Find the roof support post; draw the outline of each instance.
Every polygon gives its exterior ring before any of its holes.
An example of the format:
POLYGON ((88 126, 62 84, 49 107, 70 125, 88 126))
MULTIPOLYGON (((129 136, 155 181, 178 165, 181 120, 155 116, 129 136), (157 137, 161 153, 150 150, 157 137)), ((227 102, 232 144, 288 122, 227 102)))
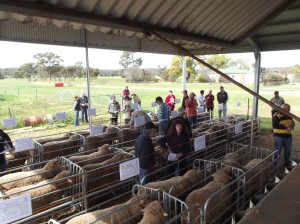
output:
MULTIPOLYGON (((261 57, 261 53, 259 51, 255 50, 254 54, 255 60, 255 71, 254 84, 253 91, 257 94, 259 94, 259 89, 260 71, 261 57)), ((258 115, 258 98, 254 96, 253 97, 253 104, 252 113, 252 117, 256 118, 258 115)))
MULTIPOLYGON (((88 99, 88 107, 90 110, 91 106, 91 96, 90 85, 90 81, 89 64, 89 55, 88 50, 87 31, 88 30, 84 29, 84 39, 85 45, 86 61, 86 75, 87 83, 88 99)), ((89 119, 89 129, 91 129, 92 121, 92 116, 90 116, 89 119)))
POLYGON ((186 89, 186 56, 183 56, 182 61, 182 91, 186 89))

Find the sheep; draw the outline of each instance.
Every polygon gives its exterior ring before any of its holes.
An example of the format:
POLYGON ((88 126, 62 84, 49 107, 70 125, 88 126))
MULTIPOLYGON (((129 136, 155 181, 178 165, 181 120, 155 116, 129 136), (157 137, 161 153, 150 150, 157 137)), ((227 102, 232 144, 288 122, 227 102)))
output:
POLYGON ((35 170, 29 171, 15 172, 17 173, 8 174, 0 177, 0 186, 5 190, 9 190, 13 188, 25 186, 27 185, 36 183, 44 180, 53 178, 53 177, 63 170, 62 169, 61 163, 59 160, 55 159, 48 162, 43 168, 35 170))
POLYGON ((147 205, 146 208, 141 211, 144 212, 143 217, 143 219, 137 224, 163 224, 164 222, 164 216, 168 216, 167 215, 164 210, 159 201, 154 201, 147 205))
POLYGON ((24 194, 24 190, 31 194, 32 202, 32 208, 33 210, 40 209, 52 203, 61 199, 62 199, 63 195, 65 192, 66 188, 72 184, 73 180, 70 178, 66 178, 72 175, 73 174, 69 171, 62 171, 62 172, 56 175, 52 180, 48 180, 40 182, 36 184, 26 186, 12 189, 6 192, 6 195, 10 198, 12 198, 19 195, 24 194), (53 181, 58 181, 56 182, 51 182, 53 181))
POLYGON ((134 196, 128 201, 122 204, 119 204, 108 208, 95 211, 80 215, 69 220, 66 224, 84 224, 94 222, 92 223, 99 224, 116 224, 121 223, 127 220, 131 219, 131 223, 138 223, 135 219, 140 218, 138 217, 142 215, 141 209, 142 211, 143 207, 140 203, 133 203, 133 204, 129 206, 127 205, 133 202, 134 202, 140 198, 138 196, 134 196), (97 221, 95 220, 97 219, 104 215, 107 215, 106 216, 102 218, 97 221), (108 215, 105 214, 111 213, 112 212, 113 213, 108 215), (114 211, 118 209, 120 209, 118 211, 114 211))
POLYGON ((56 158, 56 157, 61 156, 68 155, 76 152, 79 150, 81 141, 80 138, 80 136, 76 135, 71 135, 67 140, 63 140, 59 141, 48 142, 42 145, 43 149, 43 154, 42 154, 44 162, 45 161, 56 158))
POLYGON ((6 152, 5 156, 6 160, 6 169, 10 169, 15 167, 19 167, 20 166, 25 165, 26 160, 30 159, 34 154, 34 150, 25 150, 27 151, 13 152, 6 152))
POLYGON ((222 162, 227 165, 235 167, 241 169, 243 169, 243 167, 240 163, 241 156, 238 153, 234 152, 230 152, 232 153, 227 153, 223 159, 222 162))
POLYGON ((125 145, 129 145, 131 144, 132 146, 132 141, 136 139, 137 139, 137 138, 140 134, 140 128, 126 128, 125 130, 125 127, 122 131, 123 139, 123 143, 124 141, 125 145))
POLYGON ((108 144, 102 145, 104 146, 99 147, 98 151, 95 152, 88 155, 80 155, 72 156, 68 158, 69 160, 75 163, 77 163, 81 166, 85 166, 86 165, 95 163, 99 163, 109 158, 109 155, 112 151, 108 144))
POLYGON ((221 189, 224 189, 214 196, 209 202, 207 206, 206 217, 205 216, 206 223, 210 223, 217 218, 223 212, 227 210, 231 203, 231 193, 230 188, 225 186, 230 183, 230 177, 225 170, 219 169, 212 175, 214 179, 202 188, 192 191, 187 197, 185 201, 186 204, 189 208, 193 206, 198 206, 190 210, 190 218, 193 223, 200 223, 199 220, 200 212, 199 208, 204 209, 205 204, 209 197, 211 196, 221 189))
POLYGON ((110 145, 114 143, 114 140, 118 140, 119 138, 117 129, 113 127, 108 127, 104 133, 103 135, 95 136, 87 136, 85 139, 85 150, 92 150, 97 148, 105 144, 109 144, 110 145))

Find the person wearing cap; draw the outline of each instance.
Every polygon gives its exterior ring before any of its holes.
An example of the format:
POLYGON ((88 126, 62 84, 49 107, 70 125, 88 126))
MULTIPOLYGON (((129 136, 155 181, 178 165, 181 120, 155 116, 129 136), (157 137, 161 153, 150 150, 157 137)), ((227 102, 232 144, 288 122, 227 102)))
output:
POLYGON ((222 114, 223 111, 223 118, 226 118, 227 110, 228 93, 225 91, 223 86, 220 87, 220 92, 217 93, 217 99, 218 103, 223 105, 221 111, 219 108, 218 111, 218 117, 221 118, 222 114))
POLYGON ((157 96, 155 101, 158 106, 158 110, 157 115, 159 123, 159 134, 163 136, 166 130, 169 119, 170 108, 169 107, 165 102, 164 104, 162 97, 159 96, 158 98, 157 96))
MULTIPOLYGON (((283 147, 284 151, 284 166, 287 167, 291 165, 290 159, 292 147, 292 137, 291 130, 294 129, 295 124, 292 118, 278 111, 273 115, 272 119, 273 133, 274 137, 275 151, 274 157, 275 161, 279 156, 283 147)), ((282 109, 288 112, 290 111, 290 105, 288 104, 284 104, 280 106, 282 107, 282 109)))
POLYGON ((203 108, 203 112, 205 112, 205 105, 206 107, 205 101, 204 90, 201 90, 200 92, 200 96, 198 98, 199 106, 203 108))
POLYGON ((154 148, 151 137, 155 137, 156 133, 156 129, 154 123, 150 121, 151 122, 147 122, 144 126, 143 134, 142 134, 136 139, 135 146, 135 154, 136 158, 139 158, 140 171, 139 176, 139 180, 141 185, 147 184, 147 183, 152 181, 153 180, 149 177, 144 178, 145 176, 153 171, 155 164, 155 153, 154 148))
POLYGON ((131 114, 131 102, 129 96, 125 96, 124 98, 125 102, 124 104, 124 108, 121 112, 123 113, 123 116, 125 124, 128 124, 130 122, 131 114))
POLYGON ((176 169, 178 168, 178 173, 181 177, 185 173, 188 165, 187 155, 191 152, 191 148, 189 131, 183 120, 179 119, 175 119, 172 123, 166 135, 158 140, 158 144, 160 147, 168 152, 167 161, 168 159, 168 177, 175 176, 176 169))
POLYGON ((188 99, 189 98, 188 93, 188 91, 186 90, 184 90, 182 91, 183 95, 182 103, 182 107, 185 111, 186 108, 185 103, 186 99, 188 99))
POLYGON ((169 107, 171 111, 173 111, 175 107, 175 102, 176 104, 175 100, 176 102, 176 98, 173 94, 173 91, 171 90, 170 89, 169 94, 165 99, 165 102, 169 107))
POLYGON ((185 101, 186 108, 186 112, 188 120, 190 124, 190 125, 193 129, 197 127, 197 108, 198 104, 196 99, 194 98, 196 97, 195 93, 191 92, 189 97, 190 98, 185 101))
POLYGON ((14 148, 11 140, 9 136, 1 129, 0 130, 0 172, 4 172, 6 169, 6 163, 4 149, 5 151, 5 145, 8 144, 12 150, 14 148))
MULTIPOLYGON (((279 92, 277 91, 274 92, 274 97, 272 97, 270 101, 274 104, 278 106, 282 106, 285 102, 285 100, 281 97, 279 96, 279 92)), ((274 108, 272 108, 271 112, 272 118, 273 116, 273 115, 278 111, 274 108)))
POLYGON ((120 105, 116 100, 116 99, 115 95, 111 95, 111 100, 108 105, 107 110, 107 111, 109 114, 110 121, 111 125, 117 125, 118 123, 118 114, 120 111, 120 105))

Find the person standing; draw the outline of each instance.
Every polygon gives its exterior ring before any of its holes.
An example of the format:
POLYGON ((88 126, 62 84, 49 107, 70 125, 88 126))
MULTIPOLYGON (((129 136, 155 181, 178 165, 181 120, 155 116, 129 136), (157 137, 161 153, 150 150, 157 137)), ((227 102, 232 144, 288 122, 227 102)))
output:
POLYGON ((209 92, 205 97, 205 102, 207 111, 210 115, 210 118, 213 119, 214 105, 214 95, 212 94, 212 90, 209 90, 209 92))
POLYGON ((9 136, 1 129, 0 130, 0 172, 4 172, 6 169, 6 162, 4 150, 5 150, 5 145, 8 144, 11 148, 13 151, 13 147, 14 148, 11 140, 9 136))
MULTIPOLYGON (((277 91, 274 92, 274 97, 272 97, 270 101, 274 104, 278 106, 282 106, 285 102, 283 98, 279 96, 279 92, 277 91)), ((272 108, 271 112, 272 118, 273 116, 273 115, 278 111, 274 108, 272 108)))
POLYGON ((87 113, 88 105, 88 98, 83 91, 80 97, 81 114, 81 122, 84 123, 84 117, 86 122, 87 124, 88 122, 88 117, 87 113))
POLYGON ((162 97, 158 96, 160 97, 156 97, 156 101, 155 101, 158 106, 158 110, 157 115, 159 123, 159 134, 163 136, 166 130, 169 119, 169 114, 170 110, 168 105, 165 103, 163 101, 162 97))
POLYGON ((148 174, 152 172, 155 165, 155 153, 154 148, 151 137, 155 137, 156 131, 155 125, 151 122, 147 122, 144 127, 143 134, 142 134, 136 139, 135 146, 135 154, 136 158, 139 158, 140 169, 139 178, 140 184, 144 185, 152 181, 150 177, 144 177, 148 174))
POLYGON ((220 92, 217 93, 217 98, 218 104, 222 104, 223 105, 221 111, 219 107, 218 109, 218 117, 221 118, 222 114, 223 111, 223 118, 226 118, 227 111, 227 107, 228 95, 226 91, 225 91, 223 86, 220 87, 220 92))
POLYGON ((120 111, 120 105, 116 100, 116 99, 115 95, 112 95, 111 98, 111 100, 108 105, 107 111, 109 114, 110 121, 111 125, 118 125, 118 114, 120 111))
POLYGON ((188 99, 188 97, 189 99, 188 92, 187 90, 183 90, 183 96, 182 103, 182 107, 185 111, 186 108, 185 103, 186 99, 188 99))
POLYGON ((173 94, 173 90, 172 92, 170 89, 169 94, 165 99, 165 102, 169 107, 171 111, 173 111, 175 107, 175 102, 176 104, 175 100, 176 102, 176 98, 173 94))
POLYGON ((188 129, 182 120, 178 119, 176 119, 172 122, 171 126, 168 131, 167 135, 166 135, 158 140, 158 145, 163 149, 169 152, 168 159, 168 174, 171 176, 175 176, 176 169, 178 169, 178 174, 181 176, 185 173, 188 165, 187 156, 191 151, 190 138, 189 134, 188 129))
POLYGON ((195 93, 191 92, 189 97, 190 98, 185 101, 187 117, 191 127, 194 129, 197 127, 197 108, 198 104, 196 99, 195 98, 195 93))
POLYGON ((205 106, 205 101, 204 90, 201 90, 200 92, 200 96, 198 98, 199 106, 203 108, 203 112, 205 112, 206 104, 205 106))
POLYGON ((134 103, 137 103, 138 105, 138 109, 141 110, 142 110, 141 103, 141 101, 137 94, 133 93, 131 96, 133 99, 134 103))
POLYGON ((128 124, 130 122, 131 112, 131 102, 129 96, 125 96, 124 101, 125 99, 124 108, 121 112, 123 113, 123 116, 125 124, 128 124))
POLYGON ((125 86, 125 88, 122 93, 122 99, 124 99, 127 95, 129 97, 130 96, 130 92, 128 86, 125 86))
MULTIPOLYGON (((284 166, 286 167, 291 165, 290 159, 292 147, 292 137, 291 130, 294 129, 295 124, 292 118, 280 112, 275 112, 272 119, 273 131, 275 150, 274 159, 277 159, 279 156, 283 147, 284 151, 284 166)), ((290 105, 288 104, 282 104, 282 109, 289 112, 290 110, 290 105)))
POLYGON ((73 110, 74 112, 74 126, 79 126, 79 112, 81 109, 80 102, 80 98, 77 96, 74 97, 73 109, 71 109, 71 111, 73 110))

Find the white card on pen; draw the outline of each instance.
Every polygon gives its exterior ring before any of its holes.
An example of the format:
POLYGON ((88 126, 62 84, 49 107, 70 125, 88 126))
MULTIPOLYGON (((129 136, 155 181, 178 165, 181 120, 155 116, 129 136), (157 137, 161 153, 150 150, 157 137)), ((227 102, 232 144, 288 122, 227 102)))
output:
POLYGON ((235 124, 235 134, 239 134, 242 133, 243 127, 242 128, 242 123, 239 123, 235 124))
POLYGON ((119 168, 120 178, 121 181, 125 180, 131 177, 133 177, 139 174, 140 173, 139 158, 137 158, 119 164, 119 168))
POLYGON ((131 105, 131 109, 134 110, 138 110, 138 103, 134 103, 131 105))
POLYGON ((92 109, 87 109, 87 115, 90 116, 95 116, 96 114, 96 109, 94 108, 90 108, 92 109))
POLYGON ((241 106, 241 102, 239 101, 237 101, 236 104, 236 106, 239 106, 237 107, 241 106))
POLYGON ((27 150, 29 149, 33 149, 34 147, 34 145, 32 137, 27 137, 29 138, 24 138, 16 139, 15 142, 15 150, 16 152, 21 151, 27 150))
POLYGON ((103 134, 103 127, 100 123, 100 125, 95 125, 90 127, 90 136, 98 136, 103 134))
POLYGON ((17 126, 16 125, 16 119, 15 118, 12 118, 8 119, 3 119, 3 122, 2 123, 4 128, 13 127, 17 126))
POLYGON ((56 115, 56 121, 62 120, 66 120, 66 112, 57 112, 56 115))
POLYGON ((135 127, 139 127, 145 124, 145 117, 143 116, 141 116, 134 119, 134 125, 135 127))
POLYGON ((151 102, 151 107, 156 107, 157 106, 156 102, 151 102))
POLYGON ((195 151, 197 151, 205 149, 206 145, 205 139, 205 135, 201 135, 203 136, 200 136, 194 139, 194 145, 195 151))

